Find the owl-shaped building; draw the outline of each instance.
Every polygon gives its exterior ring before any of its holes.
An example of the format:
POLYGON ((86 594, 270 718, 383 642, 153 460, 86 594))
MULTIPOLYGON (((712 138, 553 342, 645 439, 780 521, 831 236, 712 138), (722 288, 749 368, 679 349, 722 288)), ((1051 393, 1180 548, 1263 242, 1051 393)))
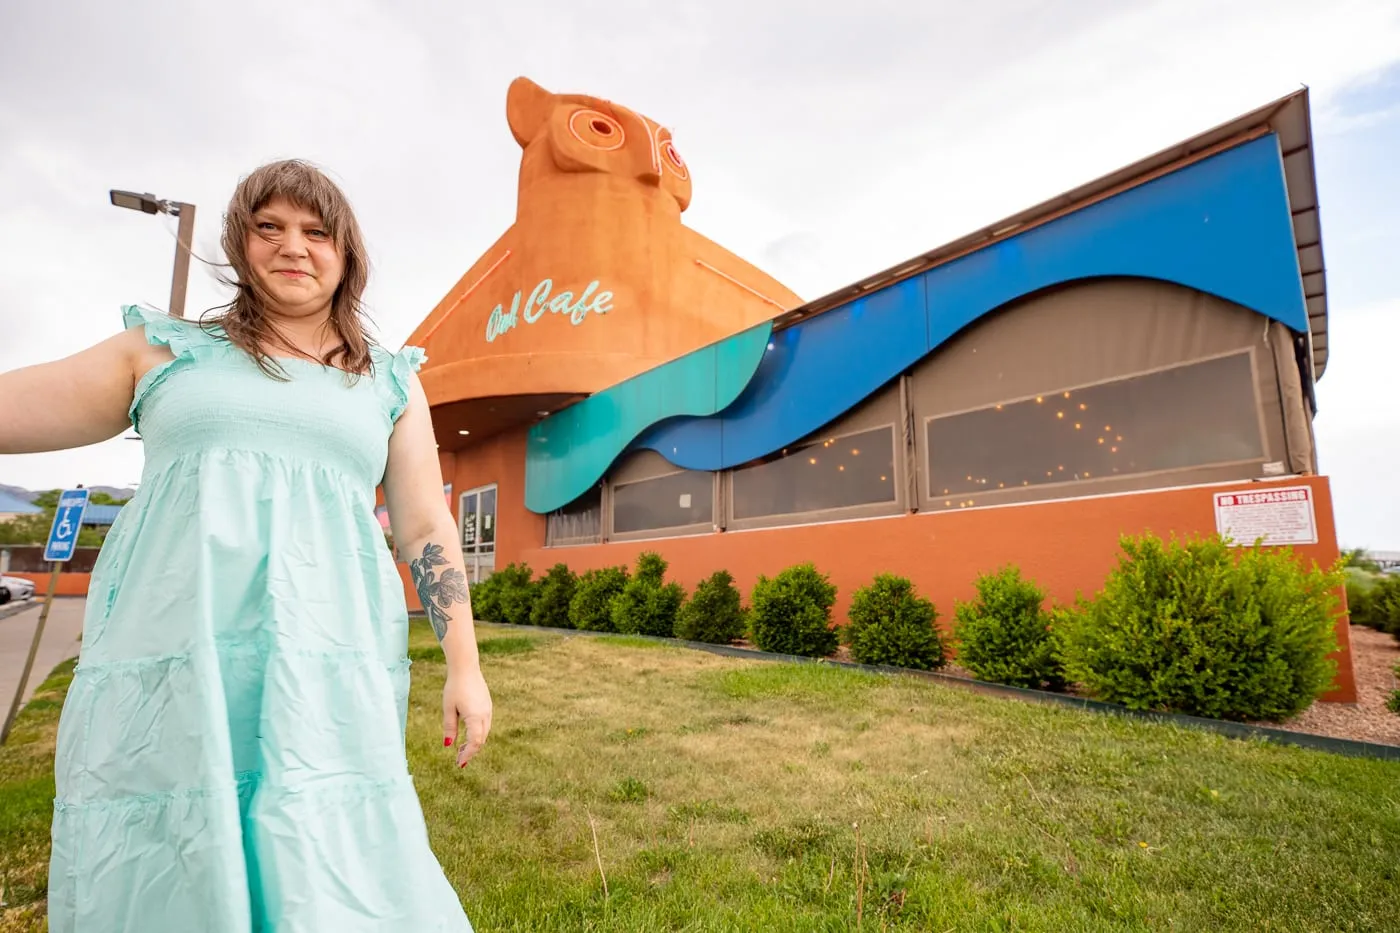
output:
MULTIPOLYGON (((1290 545, 1303 560, 1329 565, 1338 555, 1328 479, 1316 473, 1314 385, 1328 364, 1326 294, 1306 89, 1116 172, 806 304, 783 285, 681 223, 695 180, 672 135, 655 119, 593 96, 552 94, 522 77, 508 90, 507 124, 522 148, 517 218, 408 338, 429 356, 423 374, 470 573, 477 580, 510 562, 584 569, 632 563, 642 550, 660 551, 686 588, 723 568, 742 589, 795 563, 812 561, 838 586, 835 620, 842 621, 852 593, 882 572, 906 576, 949 617, 955 600, 972 598, 977 576, 1013 563, 1061 602, 1100 590, 1124 534, 1221 534, 1241 545, 1290 545)), ((1339 617, 1336 685, 1326 699, 1355 700, 1346 617, 1339 617)))
POLYGON ((666 127, 619 104, 589 96, 553 94, 522 77, 509 87, 506 113, 510 131, 522 148, 516 222, 481 256, 408 340, 426 349, 430 362, 423 374, 424 386, 449 437, 464 428, 482 437, 496 424, 557 408, 801 305, 800 298, 771 277, 681 223, 693 191, 690 170, 666 127))

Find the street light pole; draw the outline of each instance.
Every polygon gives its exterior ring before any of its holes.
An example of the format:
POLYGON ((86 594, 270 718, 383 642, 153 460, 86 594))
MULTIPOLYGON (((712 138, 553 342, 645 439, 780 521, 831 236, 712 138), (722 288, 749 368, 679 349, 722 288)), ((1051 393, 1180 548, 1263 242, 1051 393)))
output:
POLYGON ((109 193, 111 203, 115 206, 136 210, 149 214, 164 213, 179 219, 170 301, 168 312, 172 317, 183 317, 188 281, 188 275, 196 209, 194 204, 161 199, 150 193, 140 193, 113 189, 109 193))
POLYGON ((193 204, 177 202, 172 211, 179 219, 171 291, 169 313, 175 317, 183 317, 185 304, 196 209, 193 204))

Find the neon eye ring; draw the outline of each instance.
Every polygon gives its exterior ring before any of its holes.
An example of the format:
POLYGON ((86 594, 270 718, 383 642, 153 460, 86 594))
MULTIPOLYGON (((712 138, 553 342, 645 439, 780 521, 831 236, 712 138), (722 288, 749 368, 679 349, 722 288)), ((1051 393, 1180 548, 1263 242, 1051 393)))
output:
POLYGON ((663 141, 660 147, 663 154, 672 167, 682 179, 688 178, 688 169, 684 161, 677 150, 672 140, 668 139, 663 141))
POLYGON ((607 151, 615 150, 623 146, 627 137, 622 125, 609 115, 595 110, 581 109, 572 114, 568 124, 570 132, 578 141, 591 148, 607 151))

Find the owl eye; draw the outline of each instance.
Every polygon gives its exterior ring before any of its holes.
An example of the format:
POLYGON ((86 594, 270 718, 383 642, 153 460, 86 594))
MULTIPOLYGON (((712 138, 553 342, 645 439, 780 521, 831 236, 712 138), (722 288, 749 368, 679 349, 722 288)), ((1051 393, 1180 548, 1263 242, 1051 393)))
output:
POLYGON ((583 144, 593 148, 605 151, 617 150, 625 143, 625 132, 621 124, 609 115, 591 109, 582 109, 572 113, 568 124, 571 134, 583 144))
POLYGON ((685 162, 681 157, 672 140, 668 139, 661 143, 660 148, 664 158, 675 172, 683 179, 688 178, 688 169, 685 162))

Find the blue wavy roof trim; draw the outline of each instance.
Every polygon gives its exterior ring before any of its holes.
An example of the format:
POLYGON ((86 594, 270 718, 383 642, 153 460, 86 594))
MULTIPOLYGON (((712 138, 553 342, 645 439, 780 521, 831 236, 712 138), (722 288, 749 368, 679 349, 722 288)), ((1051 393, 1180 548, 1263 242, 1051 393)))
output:
POLYGON ((1278 137, 1271 134, 1223 152, 831 310, 775 334, 750 383, 733 404, 709 417, 671 419, 653 426, 629 445, 631 449, 651 448, 684 469, 724 470, 766 455, 808 435, 845 413, 978 319, 1017 299, 1061 283, 1108 276, 1149 278, 1175 283, 1237 303, 1303 333, 1308 323, 1278 137))

